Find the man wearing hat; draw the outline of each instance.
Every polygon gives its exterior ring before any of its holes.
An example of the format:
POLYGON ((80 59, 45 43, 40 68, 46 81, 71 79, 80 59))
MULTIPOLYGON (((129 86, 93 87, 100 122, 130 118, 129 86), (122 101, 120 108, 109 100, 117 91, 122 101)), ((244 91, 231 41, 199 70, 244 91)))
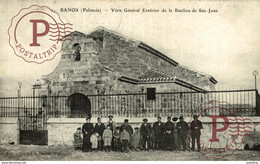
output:
POLYGON ((171 120, 171 117, 169 117, 168 116, 167 121, 164 126, 164 131, 165 135, 164 139, 165 147, 166 150, 171 150, 171 151, 173 150, 175 145, 174 140, 174 124, 171 120))
POLYGON ((187 150, 186 149, 187 134, 188 132, 188 123, 184 121, 184 120, 183 116, 180 116, 179 119, 180 120, 177 124, 176 129, 177 127, 177 132, 178 140, 180 148, 182 148, 183 151, 187 150))
POLYGON ((131 125, 128 124, 128 121, 130 120, 126 119, 125 119, 123 124, 120 129, 121 129, 121 133, 123 130, 123 129, 127 129, 125 130, 129 133, 130 137, 133 135, 133 130, 131 126, 131 125))
POLYGON ((142 146, 143 150, 145 150, 149 151, 149 139, 151 131, 151 127, 150 124, 146 123, 149 121, 146 119, 147 118, 143 119, 143 122, 140 129, 140 135, 142 138, 142 146))
POLYGON ((163 143, 164 131, 163 129, 164 125, 161 120, 161 119, 160 115, 157 119, 159 120, 153 124, 153 129, 155 137, 155 149, 157 150, 161 150, 163 147, 163 143))
POLYGON ((87 118, 86 121, 87 122, 83 124, 82 128, 83 138, 83 142, 82 151, 90 151, 91 149, 91 145, 90 138, 93 133, 94 129, 94 127, 92 123, 90 123, 90 118, 87 118))
POLYGON ((199 116, 195 115, 193 117, 194 120, 191 122, 190 129, 192 141, 192 150, 195 150, 195 140, 196 138, 197 142, 198 151, 200 151, 200 136, 201 134, 200 129, 203 129, 202 123, 199 119, 198 121, 198 117, 199 116))
POLYGON ((111 115, 108 116, 109 120, 105 123, 106 126, 110 126, 112 131, 112 132, 116 129, 117 125, 115 121, 113 120, 113 116, 111 115))

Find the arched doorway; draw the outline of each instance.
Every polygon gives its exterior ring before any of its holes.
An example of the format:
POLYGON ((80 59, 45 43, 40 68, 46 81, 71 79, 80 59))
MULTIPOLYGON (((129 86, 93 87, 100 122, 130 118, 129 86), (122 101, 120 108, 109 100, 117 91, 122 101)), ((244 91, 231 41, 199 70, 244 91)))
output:
POLYGON ((70 117, 73 118, 82 118, 91 117, 91 103, 89 99, 86 95, 79 93, 75 93, 71 95, 70 95, 67 100, 67 104, 68 104, 70 111, 70 117))

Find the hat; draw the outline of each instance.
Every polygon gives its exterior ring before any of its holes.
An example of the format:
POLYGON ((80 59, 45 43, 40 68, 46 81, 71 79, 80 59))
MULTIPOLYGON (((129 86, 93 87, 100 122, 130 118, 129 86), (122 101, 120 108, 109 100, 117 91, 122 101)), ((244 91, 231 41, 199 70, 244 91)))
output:
POLYGON ((183 116, 180 116, 179 119, 183 119, 183 116))
POLYGON ((161 117, 160 116, 156 117, 159 119, 160 118, 161 120, 161 117))
POLYGON ((171 120, 173 121, 177 121, 178 119, 179 118, 175 117, 171 120))
POLYGON ((126 119, 125 118, 124 122, 128 122, 130 120, 126 119))
POLYGON ((170 115, 168 118, 169 119, 171 119, 170 115))
POLYGON ((111 115, 109 115, 108 118, 112 117, 113 119, 113 116, 111 115))
POLYGON ((149 120, 145 118, 144 117, 143 122, 147 122, 149 120))

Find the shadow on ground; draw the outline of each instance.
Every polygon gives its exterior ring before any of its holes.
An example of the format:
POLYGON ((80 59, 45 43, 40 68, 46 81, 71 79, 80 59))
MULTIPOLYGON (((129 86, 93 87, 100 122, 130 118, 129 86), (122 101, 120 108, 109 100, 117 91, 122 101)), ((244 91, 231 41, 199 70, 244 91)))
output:
MULTIPOLYGON (((30 161, 38 161, 43 160, 48 161, 52 160, 61 161, 111 161, 115 160, 120 161, 200 161, 215 160, 213 159, 209 159, 205 157, 199 152, 193 152, 185 151, 187 152, 177 151, 154 151, 144 152, 144 151, 124 153, 118 152, 84 152, 84 153, 79 150, 74 150, 74 147, 58 146, 54 147, 50 146, 24 145, 0 145, 0 159, 3 161, 18 160, 23 161, 21 160, 30 161)), ((260 159, 260 152, 251 151, 247 151, 237 150, 233 155, 220 160, 230 161, 228 160, 259 161, 260 159)))

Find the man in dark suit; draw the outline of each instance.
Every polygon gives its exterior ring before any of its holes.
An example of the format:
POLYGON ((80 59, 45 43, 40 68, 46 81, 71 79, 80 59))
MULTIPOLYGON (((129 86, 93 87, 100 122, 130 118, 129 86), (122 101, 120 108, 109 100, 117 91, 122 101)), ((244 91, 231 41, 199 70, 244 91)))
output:
POLYGON ((94 127, 92 123, 90 123, 90 118, 87 118, 86 120, 87 122, 83 124, 82 128, 83 138, 83 142, 82 151, 91 151, 91 145, 90 138, 93 133, 94 129, 94 127))
POLYGON ((153 129, 155 137, 155 149, 160 150, 164 147, 162 147, 163 143, 164 131, 163 127, 164 129, 164 125, 161 121, 161 118, 160 115, 157 119, 159 120, 153 124, 153 129))
POLYGON ((192 141, 192 150, 195 150, 195 138, 197 142, 197 146, 199 152, 200 150, 200 136, 201 134, 200 129, 203 129, 202 123, 199 119, 198 121, 198 117, 199 116, 195 115, 193 117, 194 120, 191 122, 190 129, 192 141))
POLYGON ((130 137, 132 137, 133 133, 133 131, 132 126, 128 124, 128 121, 130 120, 126 119, 125 118, 124 123, 125 124, 121 125, 121 129, 120 127, 121 131, 122 132, 124 128, 125 128, 128 133, 129 133, 130 137))
POLYGON ((103 149, 103 143, 102 136, 105 129, 105 127, 104 123, 101 122, 101 118, 97 118, 98 123, 95 124, 94 133, 98 133, 99 134, 98 139, 98 149, 101 150, 103 149))
POLYGON ((171 150, 171 151, 173 150, 175 145, 174 140, 174 124, 171 120, 171 117, 169 117, 168 116, 167 121, 164 126, 164 137, 165 135, 164 139, 165 149, 167 150, 171 150))
POLYGON ((143 119, 143 124, 141 126, 140 131, 140 135, 142 138, 142 144, 143 150, 145 150, 149 151, 149 139, 151 131, 151 127, 150 124, 146 123, 149 121, 146 119, 147 118, 143 119), (147 148, 146 146, 147 143, 147 148))
POLYGON ((180 149, 181 147, 184 152, 186 149, 186 144, 188 131, 189 127, 188 129, 188 123, 184 121, 184 120, 183 116, 180 116, 179 119, 180 120, 177 124, 176 129, 177 127, 177 133, 180 149))

